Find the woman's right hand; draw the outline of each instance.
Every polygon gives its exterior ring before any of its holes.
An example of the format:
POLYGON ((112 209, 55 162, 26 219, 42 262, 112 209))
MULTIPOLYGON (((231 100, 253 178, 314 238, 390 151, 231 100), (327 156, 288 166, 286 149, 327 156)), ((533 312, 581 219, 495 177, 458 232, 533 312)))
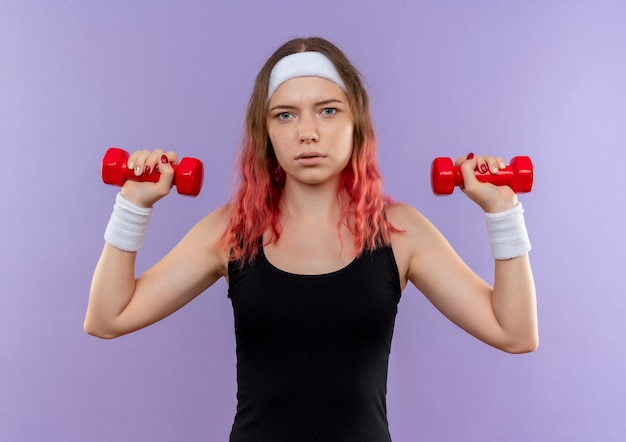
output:
POLYGON ((130 202, 138 206, 147 208, 151 207, 159 200, 168 194, 171 190, 174 177, 174 170, 172 165, 178 165, 178 159, 176 153, 172 151, 166 152, 160 149, 152 151, 147 150, 135 151, 128 157, 127 168, 134 171, 135 176, 150 175, 156 173, 160 174, 158 182, 140 182, 132 180, 127 180, 122 187, 121 193, 124 198, 130 202))

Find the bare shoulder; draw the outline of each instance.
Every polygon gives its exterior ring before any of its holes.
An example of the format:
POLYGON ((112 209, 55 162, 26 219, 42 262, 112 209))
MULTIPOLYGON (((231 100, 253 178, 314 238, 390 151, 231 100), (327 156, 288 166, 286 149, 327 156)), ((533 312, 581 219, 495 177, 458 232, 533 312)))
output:
POLYGON ((192 230, 197 228, 206 229, 205 232, 209 233, 213 236, 217 235, 221 236, 227 227, 229 222, 232 210, 230 205, 223 205, 212 211, 202 218, 192 230))
POLYGON ((401 233, 412 234, 419 234, 419 233, 432 228, 432 224, 428 220, 423 214, 413 207, 404 203, 391 203, 385 207, 386 216, 391 225, 401 233))
POLYGON ((180 251, 180 255, 193 256, 201 263, 218 276, 225 276, 227 272, 228 257, 226 252, 219 247, 220 240, 228 228, 231 211, 231 207, 227 204, 214 210, 205 216, 193 226, 181 241, 177 247, 180 251))
POLYGON ((391 235, 391 244, 398 266, 404 288, 407 280, 416 278, 415 272, 422 268, 418 264, 421 259, 428 256, 435 249, 448 247, 447 242, 435 226, 418 210, 407 204, 401 203, 393 203, 386 206, 386 216, 393 229, 391 235))

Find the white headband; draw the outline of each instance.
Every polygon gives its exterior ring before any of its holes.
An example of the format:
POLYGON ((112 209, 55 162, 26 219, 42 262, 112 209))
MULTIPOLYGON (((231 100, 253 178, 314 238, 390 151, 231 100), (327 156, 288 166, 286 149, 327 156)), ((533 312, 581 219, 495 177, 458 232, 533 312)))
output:
POLYGON ((301 52, 289 55, 283 58, 274 66, 270 75, 268 94, 268 101, 279 86, 286 81, 293 78, 309 76, 320 77, 331 81, 337 85, 346 93, 347 89, 335 67, 331 61, 324 55, 318 52, 301 52))

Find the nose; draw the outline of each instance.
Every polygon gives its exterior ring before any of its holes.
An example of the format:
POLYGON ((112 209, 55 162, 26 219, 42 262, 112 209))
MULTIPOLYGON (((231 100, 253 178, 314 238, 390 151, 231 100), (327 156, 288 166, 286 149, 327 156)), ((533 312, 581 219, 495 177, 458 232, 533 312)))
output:
POLYGON ((301 143, 310 143, 318 141, 319 139, 315 117, 313 116, 302 115, 300 118, 299 131, 299 139, 301 143))

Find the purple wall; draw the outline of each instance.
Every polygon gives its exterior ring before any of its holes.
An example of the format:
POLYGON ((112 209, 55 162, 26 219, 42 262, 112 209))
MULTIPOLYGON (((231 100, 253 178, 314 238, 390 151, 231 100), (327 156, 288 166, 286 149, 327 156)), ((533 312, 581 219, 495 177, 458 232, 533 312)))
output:
POLYGON ((244 110, 256 70, 279 43, 295 35, 323 35, 343 48, 369 81, 380 145, 380 158, 388 193, 419 208, 436 224, 477 272, 489 280, 493 273, 481 212, 459 193, 441 199, 430 194, 429 167, 434 156, 459 156, 468 152, 531 156, 536 166, 535 191, 524 196, 540 309, 541 347, 533 354, 514 356, 495 351, 453 327, 415 289, 407 288, 401 303, 390 367, 389 396, 390 422, 394 441, 623 441, 626 391, 624 250, 626 114, 626 4, 621 1, 300 1, 42 1, 4 0, 0 3, 0 148, 2 153, 0 238, 2 262, 0 274, 0 440, 13 442, 226 441, 235 407, 234 346, 231 308, 222 282, 175 315, 143 331, 109 342, 87 336, 81 329, 91 276, 103 243, 102 236, 117 191, 99 181, 100 159, 109 145, 131 149, 165 147, 204 160, 206 172, 204 191, 196 200, 173 195, 158 204, 138 266, 143 271, 168 250, 194 222, 229 197, 234 152, 239 141, 244 110))

